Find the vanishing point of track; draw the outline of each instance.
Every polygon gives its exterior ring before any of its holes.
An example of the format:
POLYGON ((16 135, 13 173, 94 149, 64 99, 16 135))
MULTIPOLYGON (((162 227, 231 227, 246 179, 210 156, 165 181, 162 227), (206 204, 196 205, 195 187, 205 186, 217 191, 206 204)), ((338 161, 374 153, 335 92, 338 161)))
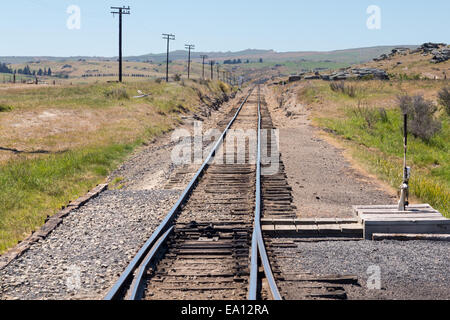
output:
POLYGON ((250 90, 204 162, 167 216, 131 262, 104 299, 110 300, 121 299, 133 300, 216 299, 225 300, 247 299, 251 300, 264 299, 281 299, 279 292, 274 279, 262 236, 261 225, 261 105, 260 91, 259 87, 250 90), (229 161, 225 158, 222 165, 213 163, 214 157, 226 147, 227 135, 231 128, 246 130, 252 129, 257 131, 256 139, 249 138, 246 143, 245 161, 235 164, 236 150, 233 161, 229 161), (269 290, 263 293, 261 277, 265 275, 269 290))

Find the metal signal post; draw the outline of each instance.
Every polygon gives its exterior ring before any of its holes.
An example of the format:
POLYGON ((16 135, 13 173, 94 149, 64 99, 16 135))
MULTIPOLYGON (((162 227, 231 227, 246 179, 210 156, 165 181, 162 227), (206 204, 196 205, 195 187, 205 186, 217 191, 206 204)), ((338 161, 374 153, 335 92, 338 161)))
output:
POLYGON ((398 207, 398 211, 406 211, 406 209, 409 205, 409 182, 411 175, 411 168, 407 166, 407 156, 408 134, 408 128, 407 123, 408 119, 408 115, 404 114, 404 150, 404 154, 403 177, 403 182, 401 186, 400 195, 400 199, 398 207))

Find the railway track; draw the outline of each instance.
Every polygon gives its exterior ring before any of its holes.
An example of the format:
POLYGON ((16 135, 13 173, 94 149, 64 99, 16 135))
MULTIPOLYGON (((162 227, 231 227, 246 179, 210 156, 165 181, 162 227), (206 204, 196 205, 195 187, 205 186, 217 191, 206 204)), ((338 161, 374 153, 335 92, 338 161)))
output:
POLYGON ((261 111, 261 96, 259 87, 250 90, 246 97, 242 102, 203 164, 168 215, 125 270, 108 294, 105 299, 152 300, 174 300, 195 299, 204 300, 281 299, 274 278, 262 234, 260 221, 262 198, 261 131, 266 110, 261 111), (256 136, 249 135, 245 142, 246 151, 242 159, 236 148, 231 152, 225 152, 235 136, 229 134, 231 129, 252 130, 257 132, 256 136), (214 158, 226 153, 223 163, 213 163, 214 158))

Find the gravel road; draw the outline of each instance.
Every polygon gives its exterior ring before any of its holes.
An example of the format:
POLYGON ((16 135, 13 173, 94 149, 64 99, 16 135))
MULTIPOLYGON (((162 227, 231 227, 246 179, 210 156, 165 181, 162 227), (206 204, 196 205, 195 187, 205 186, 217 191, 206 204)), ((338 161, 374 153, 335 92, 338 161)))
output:
POLYGON ((276 103, 276 99, 270 89, 265 90, 269 107, 274 123, 280 131, 280 149, 294 200, 294 204, 298 209, 297 214, 300 218, 319 217, 353 217, 352 205, 396 204, 396 194, 389 192, 389 188, 373 177, 368 177, 366 173, 356 169, 354 165, 347 160, 342 150, 325 141, 319 130, 313 127, 309 118, 309 112, 305 107, 297 102, 295 91, 290 92, 282 108, 276 103))

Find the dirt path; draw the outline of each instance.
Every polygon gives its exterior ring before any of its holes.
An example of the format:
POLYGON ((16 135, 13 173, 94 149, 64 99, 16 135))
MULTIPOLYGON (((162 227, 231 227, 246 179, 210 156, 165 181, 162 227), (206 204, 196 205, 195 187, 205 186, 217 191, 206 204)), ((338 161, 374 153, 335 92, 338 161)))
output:
POLYGON ((305 107, 297 102, 295 93, 291 91, 281 108, 271 88, 265 87, 265 93, 274 124, 280 131, 280 152, 285 165, 289 183, 293 189, 294 203, 297 208, 299 217, 352 217, 352 205, 365 204, 386 204, 395 203, 396 195, 382 183, 353 166, 344 155, 343 150, 336 147, 325 140, 319 129, 313 127, 309 118, 309 114, 305 107))

